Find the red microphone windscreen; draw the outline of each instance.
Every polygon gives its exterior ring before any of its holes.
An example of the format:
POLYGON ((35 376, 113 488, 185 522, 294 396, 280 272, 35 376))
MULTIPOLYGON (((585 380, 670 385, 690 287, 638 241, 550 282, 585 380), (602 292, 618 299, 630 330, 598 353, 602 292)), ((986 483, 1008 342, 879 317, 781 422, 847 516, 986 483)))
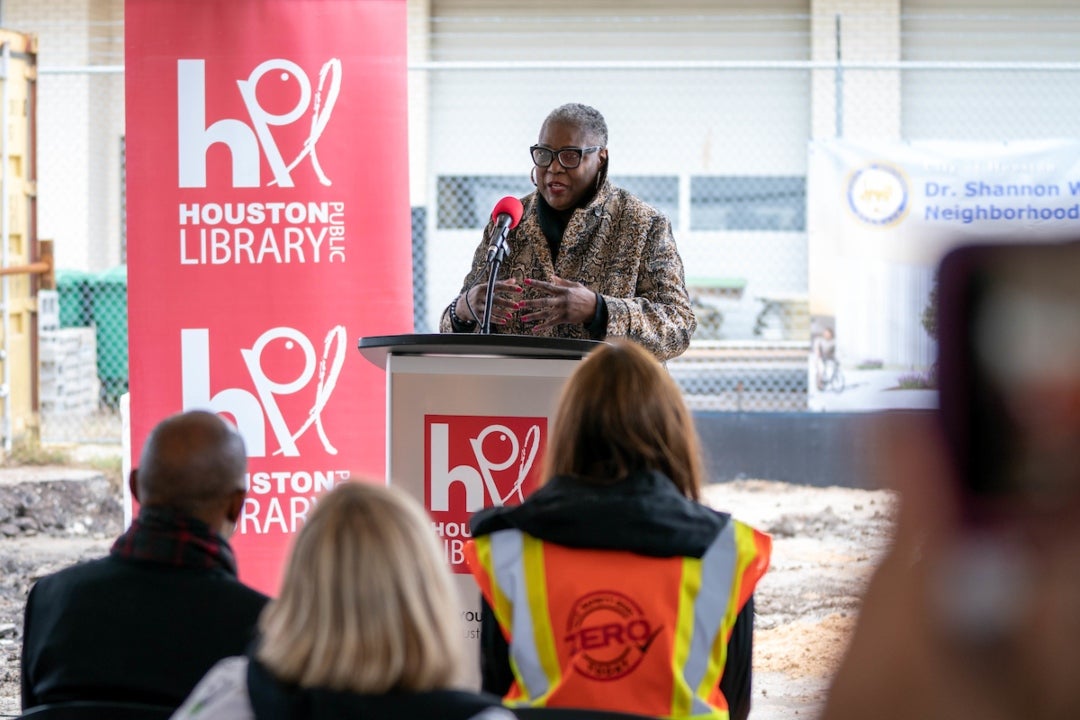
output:
POLYGON ((516 197, 510 196, 506 196, 498 201, 492 212, 492 220, 495 221, 500 214, 508 214, 511 218, 509 228, 514 229, 520 221, 523 213, 523 207, 521 202, 516 197))

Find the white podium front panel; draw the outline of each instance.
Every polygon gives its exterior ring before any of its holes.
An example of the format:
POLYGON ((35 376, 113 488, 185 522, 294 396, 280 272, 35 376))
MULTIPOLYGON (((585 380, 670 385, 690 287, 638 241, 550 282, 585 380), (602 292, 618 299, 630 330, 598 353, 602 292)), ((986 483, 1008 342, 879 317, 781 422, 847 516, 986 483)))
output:
POLYGON ((543 455, 561 389, 580 361, 575 359, 452 355, 390 355, 387 359, 387 481, 402 488, 420 501, 431 515, 461 593, 463 631, 468 651, 466 679, 470 687, 479 687, 479 593, 460 553, 469 536, 468 517, 480 507, 519 503, 538 482, 543 455))

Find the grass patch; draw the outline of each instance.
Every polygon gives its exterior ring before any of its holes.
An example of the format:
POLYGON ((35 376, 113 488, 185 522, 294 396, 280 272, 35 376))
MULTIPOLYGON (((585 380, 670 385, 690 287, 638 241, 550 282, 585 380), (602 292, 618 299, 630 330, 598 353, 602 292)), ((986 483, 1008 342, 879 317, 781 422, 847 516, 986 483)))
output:
POLYGON ((123 478, 121 457, 117 454, 107 454, 78 457, 70 446, 42 444, 35 439, 25 438, 13 443, 12 449, 0 463, 1 467, 59 466, 92 470, 101 474, 116 488, 121 487, 123 478))
POLYGON ((122 465, 122 458, 118 456, 107 456, 91 457, 80 462, 74 463, 79 467, 83 467, 97 471, 103 474, 113 486, 119 488, 123 482, 122 465))
POLYGON ((35 440, 23 439, 13 443, 12 449, 5 459, 3 465, 12 467, 27 466, 67 465, 73 464, 70 452, 65 448, 53 446, 45 446, 35 440))
POLYGON ((902 375, 897 380, 897 389, 908 390, 913 390, 932 389, 936 388, 936 384, 931 376, 918 373, 910 373, 912 374, 902 375))

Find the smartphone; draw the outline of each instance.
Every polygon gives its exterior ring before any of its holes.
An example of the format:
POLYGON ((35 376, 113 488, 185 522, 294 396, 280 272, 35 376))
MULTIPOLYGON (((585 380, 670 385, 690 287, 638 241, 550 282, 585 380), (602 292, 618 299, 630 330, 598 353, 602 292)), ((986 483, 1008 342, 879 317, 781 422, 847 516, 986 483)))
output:
POLYGON ((952 455, 968 516, 978 519, 1006 515, 1051 513, 1076 506, 1080 500, 1080 241, 979 244, 958 247, 943 257, 938 273, 938 370, 940 411, 946 443, 952 455))

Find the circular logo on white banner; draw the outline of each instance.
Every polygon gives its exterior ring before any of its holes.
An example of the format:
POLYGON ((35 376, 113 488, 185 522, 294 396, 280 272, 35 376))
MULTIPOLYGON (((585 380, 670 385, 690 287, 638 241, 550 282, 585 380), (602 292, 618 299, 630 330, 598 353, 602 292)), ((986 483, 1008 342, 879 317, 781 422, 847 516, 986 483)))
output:
POLYGON ((863 222, 880 227, 893 225, 899 222, 908 212, 910 205, 907 179, 900 169, 887 165, 874 163, 858 170, 851 175, 847 191, 848 204, 853 213, 863 222))

